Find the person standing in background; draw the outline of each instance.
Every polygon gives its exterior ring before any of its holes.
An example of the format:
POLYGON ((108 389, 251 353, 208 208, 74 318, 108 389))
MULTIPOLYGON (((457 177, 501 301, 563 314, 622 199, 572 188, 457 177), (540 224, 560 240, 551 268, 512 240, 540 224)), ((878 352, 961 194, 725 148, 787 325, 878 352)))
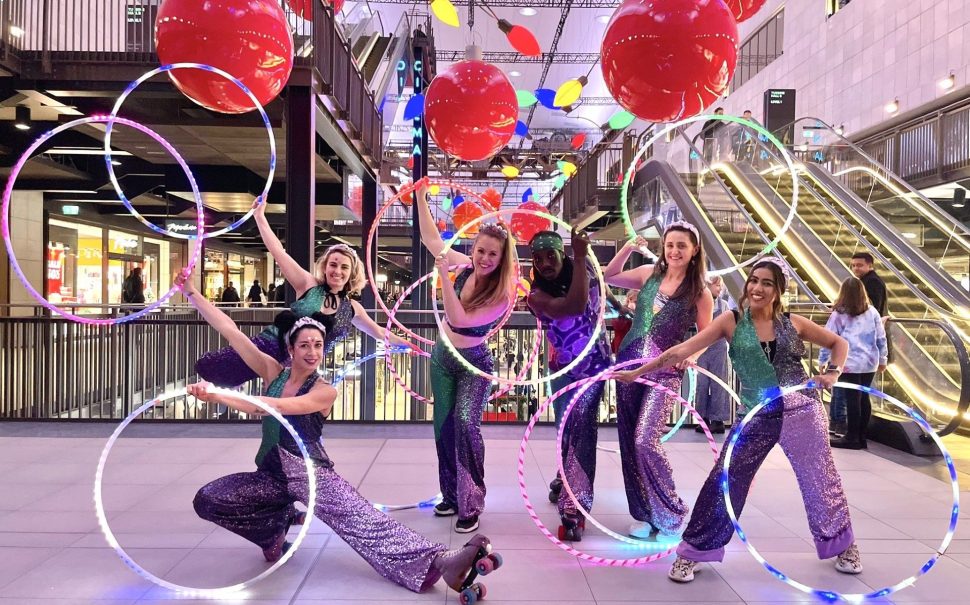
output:
POLYGON ((246 300, 249 302, 251 307, 262 307, 262 300, 263 292, 258 279, 255 279, 248 293, 246 300))
POLYGON ((225 303, 240 303, 240 298, 238 292, 235 288, 232 281, 230 281, 225 289, 222 293, 221 297, 220 302, 225 303))
MULTIPOLYGON (((696 394, 697 402, 696 409, 714 434, 723 434, 725 430, 725 423, 730 417, 730 398, 728 392, 705 374, 697 373, 696 394)), ((704 351, 698 359, 697 365, 709 371, 726 382, 728 371, 728 341, 722 340, 715 343, 704 351)), ((737 307, 730 300, 723 287, 723 281, 719 275, 708 279, 708 288, 714 298, 713 319, 717 318, 720 314, 737 307)), ((703 428, 698 424, 694 432, 703 433, 703 428)))

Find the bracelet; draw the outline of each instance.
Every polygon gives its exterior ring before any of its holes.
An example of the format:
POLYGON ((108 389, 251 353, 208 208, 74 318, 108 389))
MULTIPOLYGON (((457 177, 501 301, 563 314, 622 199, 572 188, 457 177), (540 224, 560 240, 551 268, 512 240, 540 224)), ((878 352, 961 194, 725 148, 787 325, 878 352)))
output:
POLYGON ((834 373, 841 374, 842 372, 842 368, 841 366, 833 365, 828 365, 824 371, 825 374, 834 373))

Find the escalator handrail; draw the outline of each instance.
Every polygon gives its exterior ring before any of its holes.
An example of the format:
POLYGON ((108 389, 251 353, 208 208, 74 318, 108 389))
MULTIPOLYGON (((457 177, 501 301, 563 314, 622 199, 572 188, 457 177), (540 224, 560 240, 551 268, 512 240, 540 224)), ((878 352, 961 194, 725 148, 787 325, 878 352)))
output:
MULTIPOLYGON (((688 145, 691 160, 696 158, 704 168, 708 170, 731 201, 752 227, 766 246, 773 240, 761 228, 758 223, 731 191, 718 172, 713 169, 683 130, 679 128, 678 132, 688 145)), ((798 284, 799 288, 813 303, 824 304, 795 271, 791 279, 798 284)), ((702 207, 701 201, 697 199, 696 204, 702 207)))
POLYGON ((938 436, 943 437, 955 431, 960 425, 964 418, 964 414, 970 409, 970 357, 965 344, 951 324, 941 320, 926 318, 922 319, 916 318, 888 318, 889 322, 900 324, 931 324, 939 328, 948 338, 956 351, 960 367, 960 393, 957 411, 948 424, 937 432, 938 436))
POLYGON ((888 175, 892 177, 894 186, 901 186, 907 190, 907 194, 897 196, 906 199, 908 203, 912 204, 908 197, 910 195, 919 198, 928 210, 937 216, 935 217, 945 224, 953 226, 952 236, 958 232, 966 239, 962 243, 970 253, 970 229, 961 223, 955 221, 935 203, 918 191, 876 159, 872 157, 862 149, 839 133, 829 124, 823 120, 812 116, 803 116, 778 130, 790 128, 797 128, 797 124, 802 121, 813 121, 822 126, 841 141, 841 143, 848 147, 888 175))
MULTIPOLYGON (((950 310, 942 308, 934 301, 925 295, 921 289, 914 284, 874 245, 870 242, 845 219, 843 215, 803 180, 796 170, 796 177, 799 181, 799 187, 814 197, 842 226, 845 231, 855 237, 862 246, 866 248, 873 257, 878 260, 921 301, 938 313, 942 316, 954 320, 964 322, 966 318, 950 310)), ((774 161, 779 162, 783 161, 761 141, 757 141, 759 150, 767 152, 774 161)), ((872 225, 865 221, 863 216, 856 217, 878 235, 878 229, 872 229, 872 225)), ((824 240, 813 231, 807 224, 802 221, 806 228, 824 244, 824 240)), ((829 193, 835 197, 834 192, 829 193)))

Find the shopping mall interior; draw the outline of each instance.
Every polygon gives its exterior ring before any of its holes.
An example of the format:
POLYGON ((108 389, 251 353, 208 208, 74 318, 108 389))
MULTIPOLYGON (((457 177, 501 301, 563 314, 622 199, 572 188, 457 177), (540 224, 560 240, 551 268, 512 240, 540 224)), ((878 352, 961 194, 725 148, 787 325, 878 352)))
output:
POLYGON ((135 604, 181 602, 330 605, 392 600, 542 604, 874 602, 965 603, 970 542, 970 410, 970 1, 946 0, 0 0, 0 174, 4 179, 0 273, 0 604, 135 604), (638 387, 630 372, 648 361, 638 387))

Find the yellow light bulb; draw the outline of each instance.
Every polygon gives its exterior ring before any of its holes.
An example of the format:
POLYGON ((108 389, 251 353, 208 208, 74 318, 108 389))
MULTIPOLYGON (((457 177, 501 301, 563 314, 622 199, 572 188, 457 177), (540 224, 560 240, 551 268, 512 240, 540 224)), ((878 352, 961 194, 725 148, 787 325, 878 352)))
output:
POLYGON ((553 103, 557 107, 564 107, 574 104, 580 97, 584 85, 581 79, 571 79, 562 84, 556 92, 553 103))
POLYGON ((431 0, 430 5, 433 14, 441 21, 447 25, 458 28, 460 23, 457 11, 451 0, 431 0))
POLYGON ((440 186, 436 184, 432 184, 429 188, 429 190, 430 194, 435 196, 439 194, 440 192, 440 186))
POLYGON ((517 167, 509 165, 505 165, 501 170, 502 174, 506 177, 510 179, 517 177, 521 173, 517 167))
POLYGON ((568 177, 573 175, 577 170, 576 165, 570 162, 563 161, 561 168, 562 172, 568 177))

